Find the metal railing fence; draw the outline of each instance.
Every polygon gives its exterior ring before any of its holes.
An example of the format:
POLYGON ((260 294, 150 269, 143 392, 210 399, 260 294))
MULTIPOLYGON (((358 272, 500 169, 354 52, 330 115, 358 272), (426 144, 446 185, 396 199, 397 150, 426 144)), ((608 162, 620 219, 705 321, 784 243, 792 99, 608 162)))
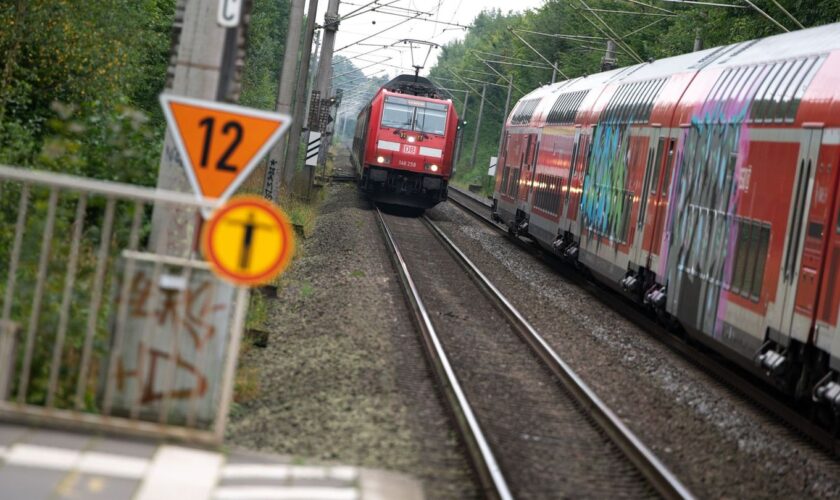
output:
POLYGON ((215 443, 222 439, 232 396, 236 362, 247 307, 248 291, 227 284, 215 277, 197 253, 201 208, 212 206, 198 202, 192 195, 10 167, 0 167, 0 417, 37 423, 51 423, 215 443), (152 211, 156 208, 180 215, 160 218, 164 227, 152 227, 152 211))

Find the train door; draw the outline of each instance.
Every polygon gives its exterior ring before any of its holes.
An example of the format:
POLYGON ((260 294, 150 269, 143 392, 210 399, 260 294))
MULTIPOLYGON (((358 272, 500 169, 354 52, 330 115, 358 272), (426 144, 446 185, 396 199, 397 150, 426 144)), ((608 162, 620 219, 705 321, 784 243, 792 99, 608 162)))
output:
POLYGON ((518 185, 515 194, 517 209, 526 209, 531 191, 532 185, 531 159, 535 148, 535 134, 524 134, 524 148, 521 152, 520 156, 518 178, 518 185))
POLYGON ((806 322, 796 320, 796 303, 797 291, 803 281, 813 278, 818 271, 803 263, 803 251, 808 230, 808 222, 822 136, 822 129, 808 128, 803 131, 797 168, 788 220, 785 244, 780 275, 780 284, 777 292, 775 313, 770 320, 770 327, 780 333, 779 342, 786 346, 792 337, 802 341, 807 340, 810 331, 812 314, 806 322))
POLYGON ((580 155, 581 141, 581 126, 576 124, 573 146, 570 160, 568 176, 562 191, 564 197, 562 201, 561 210, 559 215, 562 217, 570 218, 568 209, 569 205, 569 201, 572 193, 572 184, 576 171, 576 166, 580 155))
POLYGON ((540 144, 540 138, 535 134, 529 134, 529 144, 531 144, 530 156, 526 154, 526 168, 528 172, 528 175, 526 187, 527 190, 526 195, 523 200, 525 207, 529 210, 532 205, 535 191, 536 175, 536 168, 540 144))
POLYGON ((646 224, 647 212, 650 201, 648 197, 655 197, 656 187, 661 164, 661 159, 663 146, 660 141, 661 127, 656 126, 652 128, 649 140, 645 170, 642 185, 633 244, 630 261, 640 265, 646 265, 645 251, 643 247, 644 241, 644 231, 646 224))
MULTIPOLYGON (((818 346, 829 351, 831 355, 831 367, 836 370, 840 370, 840 300, 838 300, 838 291, 840 291, 840 175, 836 175, 833 194, 834 205, 831 210, 835 220, 829 225, 828 233, 829 243, 822 272, 822 291, 820 297, 822 304, 820 308, 819 317, 822 324, 817 340, 818 346)), ((834 164, 840 166, 840 153, 834 164)))

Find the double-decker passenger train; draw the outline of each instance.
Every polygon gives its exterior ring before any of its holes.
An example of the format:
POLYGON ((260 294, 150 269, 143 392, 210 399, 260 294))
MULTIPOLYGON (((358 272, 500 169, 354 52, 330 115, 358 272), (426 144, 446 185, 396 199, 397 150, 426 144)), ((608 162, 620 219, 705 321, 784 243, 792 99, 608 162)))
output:
POLYGON ((427 79, 413 75, 400 75, 384 85, 358 115, 353 142, 351 158, 358 175, 360 188, 376 201, 422 208, 429 208, 446 199, 448 182, 451 175, 458 121, 458 116, 451 101, 442 99, 437 88, 427 79))
POLYGON ((493 198, 494 217, 506 223, 512 233, 528 236, 544 247, 588 270, 598 279, 634 297, 642 307, 651 308, 664 321, 771 380, 801 402, 813 401, 836 417, 840 414, 840 205, 840 24, 834 24, 696 52, 569 80, 536 89, 519 101, 506 122, 493 198))

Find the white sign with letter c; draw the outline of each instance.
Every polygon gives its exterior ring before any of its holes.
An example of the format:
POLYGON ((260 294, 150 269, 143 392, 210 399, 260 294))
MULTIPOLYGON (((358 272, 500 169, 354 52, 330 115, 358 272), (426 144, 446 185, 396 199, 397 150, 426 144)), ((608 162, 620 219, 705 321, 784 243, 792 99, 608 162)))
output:
POLYGON ((217 21, 220 26, 227 28, 237 27, 240 23, 243 0, 219 0, 219 5, 217 21))

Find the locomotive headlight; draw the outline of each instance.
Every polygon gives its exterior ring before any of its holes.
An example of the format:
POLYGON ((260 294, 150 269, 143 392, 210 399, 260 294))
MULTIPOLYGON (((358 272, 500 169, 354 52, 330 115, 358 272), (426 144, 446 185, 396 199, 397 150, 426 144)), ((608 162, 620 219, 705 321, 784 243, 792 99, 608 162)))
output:
POLYGON ((410 143, 414 143, 416 141, 416 137, 412 136, 408 136, 407 139, 408 142, 410 143))
POLYGON ((380 163, 385 163, 385 159, 386 160, 384 156, 378 156, 377 158, 377 162, 380 163))
POLYGON ((429 167, 432 172, 437 172, 439 169, 438 165, 434 164, 431 164, 430 167, 429 167))

